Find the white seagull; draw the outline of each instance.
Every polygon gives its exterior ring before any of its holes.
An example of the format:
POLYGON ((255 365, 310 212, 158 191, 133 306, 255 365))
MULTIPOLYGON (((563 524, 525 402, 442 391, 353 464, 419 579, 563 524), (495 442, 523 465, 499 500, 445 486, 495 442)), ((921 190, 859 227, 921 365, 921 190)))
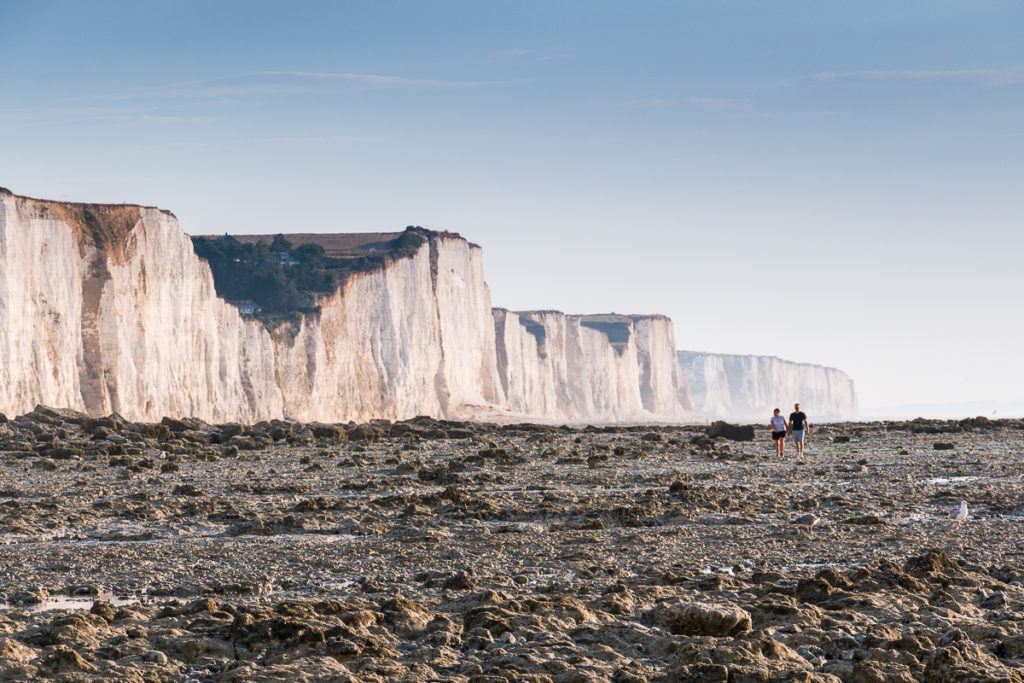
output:
POLYGON ((961 525, 968 517, 968 506, 966 500, 961 500, 959 507, 951 514, 952 519, 961 525))

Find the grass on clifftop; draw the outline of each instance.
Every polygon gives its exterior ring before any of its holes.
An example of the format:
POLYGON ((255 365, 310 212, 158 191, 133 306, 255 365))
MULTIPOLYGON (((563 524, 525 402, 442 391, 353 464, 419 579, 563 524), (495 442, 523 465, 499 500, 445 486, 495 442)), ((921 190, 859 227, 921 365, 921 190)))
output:
POLYGON ((277 235, 269 242, 242 242, 228 235, 215 238, 200 236, 192 238, 194 249, 211 266, 217 295, 231 302, 248 300, 256 303, 262 310, 253 316, 270 325, 297 320, 301 315, 319 312, 318 297, 332 292, 351 275, 379 270, 392 261, 413 255, 427 239, 423 229, 408 228, 389 244, 387 250, 348 258, 327 256, 322 246, 311 243, 294 246, 282 235, 277 235))

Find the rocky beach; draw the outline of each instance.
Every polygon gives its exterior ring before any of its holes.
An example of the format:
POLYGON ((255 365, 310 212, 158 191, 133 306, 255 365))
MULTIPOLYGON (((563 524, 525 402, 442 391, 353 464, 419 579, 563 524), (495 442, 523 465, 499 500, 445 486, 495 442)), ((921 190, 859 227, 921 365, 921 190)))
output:
POLYGON ((116 415, 99 418, 42 407, 0 425, 0 680, 238 681, 391 680, 425 681, 905 681, 1024 680, 1023 481, 1024 421, 984 420, 828 424, 813 429, 805 459, 773 458, 767 430, 758 426, 753 442, 709 437, 706 427, 559 427, 414 420, 340 425, 264 422, 249 426, 166 419, 161 423, 132 423, 116 415), (961 525, 949 517, 963 498, 971 514, 961 525))

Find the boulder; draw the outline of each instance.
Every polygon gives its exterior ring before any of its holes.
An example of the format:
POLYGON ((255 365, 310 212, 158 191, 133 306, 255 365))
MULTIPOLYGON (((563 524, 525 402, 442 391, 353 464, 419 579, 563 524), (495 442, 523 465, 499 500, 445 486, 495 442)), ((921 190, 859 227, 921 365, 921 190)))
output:
POLYGON ((707 432, 707 436, 711 438, 722 437, 729 440, 738 441, 753 441, 755 433, 752 425, 735 425, 722 421, 716 421, 710 425, 707 432))
POLYGON ((680 602, 656 607, 649 612, 650 620, 677 635, 702 636, 735 636, 744 634, 750 631, 752 622, 750 613, 739 607, 696 602, 680 602))

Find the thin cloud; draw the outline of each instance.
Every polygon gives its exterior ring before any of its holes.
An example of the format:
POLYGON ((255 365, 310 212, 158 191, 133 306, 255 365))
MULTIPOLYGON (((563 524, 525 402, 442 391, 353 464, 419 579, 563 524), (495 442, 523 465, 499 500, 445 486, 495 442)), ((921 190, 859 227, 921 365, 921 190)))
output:
POLYGON ((388 75, 347 73, 286 71, 269 71, 251 74, 256 77, 278 77, 339 82, 357 83, 373 87, 399 87, 456 89, 477 87, 503 83, 499 81, 454 81, 434 79, 422 79, 392 76, 388 75))
POLYGON ((651 108, 690 107, 723 112, 736 112, 749 110, 752 106, 752 102, 747 98, 725 98, 692 97, 688 98, 648 98, 632 100, 611 105, 617 107, 643 109, 651 108))
POLYGON ((134 151, 161 148, 195 149, 210 148, 267 145, 301 145, 348 144, 368 141, 372 138, 356 136, 328 135, 326 136, 289 136, 222 139, 215 140, 171 141, 158 143, 135 145, 124 145, 119 149, 134 151))
POLYGON ((307 95, 326 95, 349 91, 388 89, 454 90, 528 82, 524 81, 466 81, 416 78, 379 74, 368 74, 341 72, 263 71, 220 78, 189 81, 119 93, 92 95, 68 101, 127 100, 149 97, 170 98, 206 98, 252 96, 307 95))
POLYGON ((729 98, 684 98, 682 103, 703 108, 725 111, 736 111, 751 109, 751 101, 746 98, 731 99, 729 98))
POLYGON ((96 124, 113 123, 117 124, 134 123, 161 124, 173 125, 199 123, 222 120, 222 116, 174 113, 159 113, 171 108, 139 107, 70 107, 50 106, 0 109, 0 120, 16 125, 31 127, 61 124, 96 124))
POLYGON ((494 54, 494 59, 505 60, 519 60, 543 62, 559 59, 566 59, 572 57, 572 53, 564 51, 556 51, 517 48, 501 50, 494 54))
POLYGON ((881 81, 914 81, 919 82, 942 81, 960 81, 969 82, 988 87, 1001 87, 1024 82, 1024 64, 998 69, 913 70, 909 69, 877 70, 866 70, 842 72, 822 72, 787 81, 783 83, 808 82, 881 81))

